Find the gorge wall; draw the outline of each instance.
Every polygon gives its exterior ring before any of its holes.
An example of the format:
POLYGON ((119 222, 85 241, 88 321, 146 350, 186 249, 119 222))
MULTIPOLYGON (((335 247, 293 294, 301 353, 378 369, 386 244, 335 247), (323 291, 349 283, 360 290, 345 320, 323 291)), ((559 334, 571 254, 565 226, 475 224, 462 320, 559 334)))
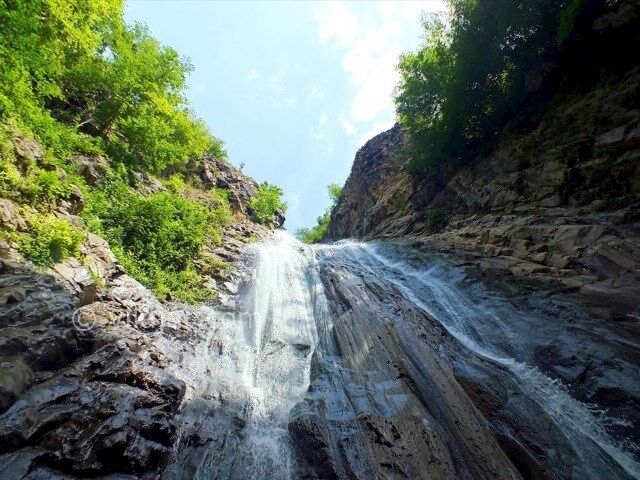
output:
POLYGON ((504 128, 489 151, 463 164, 453 160, 412 172, 408 137, 399 125, 371 139, 358 152, 341 198, 332 213, 327 238, 392 238, 462 254, 509 274, 544 281, 566 291, 577 291, 606 310, 607 317, 628 320, 637 316, 638 280, 640 272, 640 110, 640 70, 635 53, 620 56, 623 43, 637 39, 637 31, 629 38, 629 27, 638 25, 638 4, 625 1, 618 11, 593 21, 590 41, 606 44, 607 58, 601 47, 592 49, 591 71, 575 79, 575 60, 569 52, 553 66, 554 72, 545 88, 547 100, 538 92, 504 128))

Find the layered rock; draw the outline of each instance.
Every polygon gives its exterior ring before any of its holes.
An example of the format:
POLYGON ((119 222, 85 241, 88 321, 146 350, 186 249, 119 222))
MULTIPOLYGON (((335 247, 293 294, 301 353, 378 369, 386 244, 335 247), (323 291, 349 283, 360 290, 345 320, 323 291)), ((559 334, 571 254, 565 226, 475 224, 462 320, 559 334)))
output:
POLYGON ((304 402, 293 411, 289 427, 298 461, 296 474, 302 479, 382 478, 395 479, 501 479, 636 478, 640 468, 633 444, 638 442, 638 341, 630 322, 611 324, 567 295, 556 296, 540 291, 540 285, 502 274, 487 278, 464 261, 450 259, 436 252, 422 252, 392 243, 375 243, 364 246, 347 243, 317 251, 333 324, 328 337, 319 329, 319 344, 312 359, 310 387, 304 402), (595 404, 607 411, 606 415, 599 414, 595 404), (631 447, 624 451, 625 437, 631 447))
POLYGON ((0 476, 4 479, 43 478, 55 479, 80 478, 156 478, 175 448, 180 408, 186 396, 199 389, 202 373, 192 360, 201 348, 207 349, 212 319, 207 311, 158 302, 143 286, 123 273, 104 244, 93 237, 83 246, 92 260, 87 267, 72 259, 54 267, 49 275, 6 261, 0 261, 0 476))
POLYGON ((532 276, 558 283, 565 289, 581 291, 587 299, 608 309, 610 318, 630 318, 638 314, 640 239, 638 222, 640 218, 640 149, 637 139, 640 122, 637 100, 640 96, 640 70, 635 68, 577 97, 558 98, 535 127, 506 130, 491 153, 463 166, 445 162, 421 172, 410 172, 405 139, 397 126, 371 140, 359 151, 339 202, 333 212, 327 239, 353 237, 369 239, 387 237, 402 238, 468 254, 477 260, 490 259, 492 265, 520 276, 532 276))

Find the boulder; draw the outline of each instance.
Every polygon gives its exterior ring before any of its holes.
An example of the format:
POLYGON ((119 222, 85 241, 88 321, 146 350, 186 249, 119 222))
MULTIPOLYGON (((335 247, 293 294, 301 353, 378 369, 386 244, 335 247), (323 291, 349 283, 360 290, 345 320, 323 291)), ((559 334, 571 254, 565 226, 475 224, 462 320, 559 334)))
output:
POLYGON ((35 141, 24 136, 16 136, 13 140, 14 151, 20 160, 31 162, 34 161, 41 161, 43 158, 43 151, 41 146, 35 141))
POLYGON ((33 376, 33 372, 29 366, 25 363, 21 357, 2 357, 0 360, 0 412, 6 410, 24 390, 33 376))
POLYGON ((625 143, 629 146, 633 148, 640 148, 640 126, 639 128, 635 128, 630 131, 627 135, 625 139, 625 143))
POLYGON ((122 272, 122 268, 118 264, 115 256, 109 247, 109 245, 103 238, 91 233, 87 233, 85 239, 80 248, 81 253, 84 259, 84 264, 91 274, 106 283, 109 280, 116 274, 122 272))
POLYGON ((52 267, 51 272, 71 293, 78 297, 78 301, 79 305, 90 303, 94 300, 98 293, 99 288, 88 269, 72 256, 52 267))
POLYGON ((282 228, 285 222, 286 218, 284 212, 283 212, 279 210, 275 212, 275 226, 278 228, 282 228))
POLYGON ((0 198, 0 222, 2 227, 11 230, 21 231, 22 232, 27 230, 27 225, 25 220, 20 211, 20 207, 15 203, 8 199, 0 198))
POLYGON ((93 154, 74 155, 70 160, 77 165, 80 175, 82 175, 88 185, 95 186, 107 175, 109 167, 107 158, 101 155, 93 154))
POLYGON ((595 146, 608 146, 620 143, 624 140, 625 136, 625 127, 623 126, 611 130, 597 137, 595 141, 595 146))
POLYGON ((246 175, 226 161, 218 159, 210 155, 205 155, 202 159, 192 164, 190 168, 191 172, 199 177, 205 188, 221 188, 229 191, 229 201, 234 212, 243 214, 245 217, 248 213, 248 204, 251 197, 255 195, 257 187, 257 183, 250 177, 246 175))
POLYGON ((158 180, 152 176, 145 172, 133 172, 133 176, 135 183, 135 188, 141 193, 149 195, 155 194, 165 190, 164 185, 158 180))
POLYGON ((80 189, 76 186, 72 185, 70 194, 67 200, 68 205, 67 210, 73 215, 78 215, 84 208, 85 204, 85 200, 83 195, 80 189))

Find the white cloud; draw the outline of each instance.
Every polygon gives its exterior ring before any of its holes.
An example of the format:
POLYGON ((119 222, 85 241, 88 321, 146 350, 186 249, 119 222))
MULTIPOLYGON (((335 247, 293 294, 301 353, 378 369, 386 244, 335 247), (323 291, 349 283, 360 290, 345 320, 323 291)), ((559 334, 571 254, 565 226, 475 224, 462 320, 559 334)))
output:
MULTIPOLYGON (((361 138, 364 132, 370 133, 373 128, 381 128, 376 133, 392 126, 395 120, 393 100, 393 91, 399 80, 399 76, 396 67, 400 54, 407 48, 405 34, 408 22, 415 22, 416 29, 419 24, 422 12, 433 13, 444 12, 446 7, 444 0, 393 2, 379 2, 376 9, 367 9, 359 8, 357 3, 328 2, 317 9, 315 17, 318 37, 321 43, 335 49, 340 56, 341 66, 354 90, 348 111, 340 123, 347 134, 361 138)), ((419 37, 411 40, 417 45, 419 37)))
POLYGON ((318 34, 321 41, 326 44, 335 39, 340 45, 345 46, 352 42, 358 34, 359 24, 359 19, 353 14, 349 10, 343 3, 337 2, 329 2, 316 12, 316 21, 318 25, 318 34))
POLYGON ((258 79, 260 76, 259 72, 255 69, 251 69, 245 76, 244 81, 245 84, 248 84, 258 79))
POLYGON ((332 138, 327 129, 329 121, 329 117, 326 113, 320 114, 320 116, 315 126, 310 129, 309 133, 309 137, 317 143, 321 151, 330 154, 334 151, 334 144, 332 138))
POLYGON ((363 131, 358 134, 356 145, 359 147, 363 146, 367 141, 371 139, 378 134, 386 130, 393 125, 393 120, 387 120, 385 121, 377 122, 370 125, 368 129, 363 131))
POLYGON ((288 90, 285 86, 284 81, 287 71, 284 67, 280 67, 277 71, 268 78, 266 82, 267 87, 272 100, 272 105, 277 108, 291 108, 297 105, 297 100, 288 90))
POLYGON ((350 136, 353 136, 357 134, 358 128, 344 115, 340 117, 340 123, 345 133, 350 136))

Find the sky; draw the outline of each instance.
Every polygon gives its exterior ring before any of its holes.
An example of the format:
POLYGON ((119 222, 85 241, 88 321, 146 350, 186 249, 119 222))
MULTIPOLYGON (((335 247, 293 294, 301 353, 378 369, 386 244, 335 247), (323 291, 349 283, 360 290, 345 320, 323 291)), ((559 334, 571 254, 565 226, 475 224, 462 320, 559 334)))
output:
POLYGON ((159 41, 172 47, 188 59, 194 68, 188 79, 188 97, 195 114, 206 122, 213 134, 224 141, 229 161, 260 182, 267 180, 283 188, 288 206, 286 228, 291 231, 310 226, 329 204, 326 188, 331 183, 344 184, 357 151, 366 141, 394 124, 393 90, 399 79, 396 67, 400 53, 416 50, 422 40, 421 16, 444 11, 444 0, 367 2, 259 1, 253 2, 128 0, 125 12, 126 21, 144 23, 159 41))

